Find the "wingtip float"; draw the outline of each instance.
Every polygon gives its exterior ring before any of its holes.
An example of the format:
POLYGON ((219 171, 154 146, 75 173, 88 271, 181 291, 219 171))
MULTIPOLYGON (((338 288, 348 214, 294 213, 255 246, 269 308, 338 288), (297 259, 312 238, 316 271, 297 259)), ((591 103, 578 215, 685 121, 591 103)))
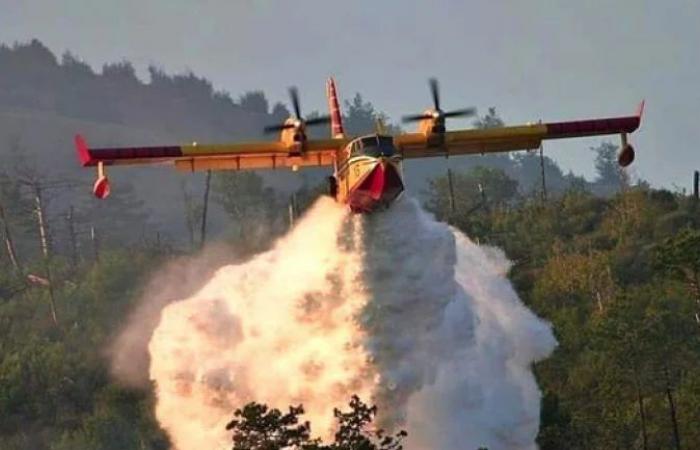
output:
POLYGON ((335 81, 331 76, 326 83, 329 116, 306 119, 302 116, 298 92, 295 87, 289 90, 294 114, 283 123, 265 127, 265 131, 279 133, 279 140, 213 145, 194 144, 189 145, 90 149, 82 136, 76 135, 75 144, 79 161, 83 167, 97 166, 97 178, 93 187, 93 194, 102 200, 110 194, 110 185, 104 169, 108 165, 170 163, 180 170, 190 171, 207 170, 296 169, 307 166, 328 166, 334 169, 328 180, 330 193, 337 201, 348 205, 352 211, 366 213, 389 206, 404 190, 402 163, 403 159, 456 155, 479 154, 537 149, 544 140, 618 134, 622 140, 617 162, 623 167, 629 166, 635 159, 635 151, 627 137, 639 128, 645 104, 642 100, 634 115, 599 119, 533 124, 486 129, 468 129, 448 131, 444 125, 447 118, 475 115, 475 108, 465 108, 445 112, 440 107, 439 85, 434 78, 429 83, 433 106, 422 113, 403 117, 405 121, 418 122, 417 132, 390 136, 378 133, 348 138, 344 132, 335 81), (306 127, 330 123, 331 135, 329 139, 308 139, 306 127))

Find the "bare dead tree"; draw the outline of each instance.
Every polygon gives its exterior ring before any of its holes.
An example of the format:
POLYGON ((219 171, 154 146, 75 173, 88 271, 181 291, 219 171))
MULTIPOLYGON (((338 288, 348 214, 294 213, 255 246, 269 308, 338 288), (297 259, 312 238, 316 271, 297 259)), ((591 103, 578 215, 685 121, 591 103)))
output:
POLYGON ((633 375, 637 397, 638 409, 640 420, 641 429, 643 442, 643 450, 648 450, 647 418, 645 409, 644 404, 644 397, 642 391, 642 384, 640 378, 640 372, 635 361, 633 375))
POLYGON ((25 160, 21 159, 15 169, 17 176, 18 183, 28 192, 33 204, 32 209, 36 219, 39 242, 39 246, 43 257, 45 270, 45 277, 48 282, 46 287, 49 295, 49 303, 52 320, 55 326, 59 326, 56 304, 53 275, 51 270, 52 246, 52 239, 47 212, 47 192, 57 190, 74 187, 75 183, 67 180, 47 178, 32 164, 28 164, 25 160))
POLYGON ((195 248, 195 233, 200 217, 197 205, 187 187, 185 183, 181 185, 182 190, 185 218, 185 224, 188 232, 190 247, 193 251, 195 248))
POLYGON ((539 153, 540 164, 541 176, 541 190, 542 200, 545 204, 547 200, 547 190, 545 172, 545 165, 543 153, 543 146, 544 145, 540 144, 539 153))
POLYGON ((289 227, 290 229, 294 226, 298 213, 298 208, 297 203, 296 194, 291 194, 290 199, 288 206, 289 227))
POLYGON ((33 198, 34 207, 34 212, 37 222, 39 241, 40 248, 43 256, 45 269, 45 275, 48 282, 47 288, 49 296, 49 302, 51 317, 55 326, 58 326, 58 319, 55 296, 53 286, 53 280, 51 268, 51 238, 48 226, 45 204, 44 193, 44 187, 39 177, 34 173, 26 172, 20 179, 20 183, 28 188, 33 198))
POLYGON ((0 203, 0 226, 2 230, 3 238, 7 254, 10 261, 17 274, 22 274, 22 268, 19 261, 7 218, 5 214, 4 206, 0 203))
POLYGON ((205 183, 205 187, 202 212, 201 224, 200 243, 200 248, 204 247, 206 241, 207 221, 208 210, 210 191, 211 179, 212 173, 210 169, 206 175, 205 183))
POLYGON ((52 252, 52 241, 51 228, 48 220, 47 205, 49 202, 49 193, 75 187, 76 183, 72 181, 58 178, 49 178, 40 173, 35 167, 26 164, 16 168, 18 176, 17 178, 19 185, 23 187, 29 195, 33 204, 32 208, 36 219, 39 242, 39 246, 44 257, 47 258, 51 256, 52 252))
POLYGON ((450 168, 448 168, 447 171, 448 184, 449 194, 450 211, 454 214, 456 211, 455 199, 454 194, 454 189, 453 176, 452 172, 450 168))
POLYGON ((40 183, 34 183, 29 186, 31 186, 33 193, 35 209, 34 211, 36 215, 39 237, 41 250, 44 258, 49 258, 52 252, 51 245, 51 237, 49 232, 43 195, 43 189, 40 183))
POLYGON ((674 442, 676 450, 681 450, 681 442, 677 419, 676 408, 673 397, 668 366, 664 364, 665 391, 667 399, 669 406, 669 410, 670 418, 672 423, 674 436, 674 442))
POLYGON ((68 212, 66 218, 68 233, 70 248, 69 255, 72 269, 75 269, 78 264, 78 249, 77 236, 75 224, 75 208, 71 205, 68 212))
POLYGON ((95 263, 99 263, 100 258, 100 254, 99 237, 96 229, 93 225, 90 228, 90 238, 92 246, 93 252, 93 259, 95 263))

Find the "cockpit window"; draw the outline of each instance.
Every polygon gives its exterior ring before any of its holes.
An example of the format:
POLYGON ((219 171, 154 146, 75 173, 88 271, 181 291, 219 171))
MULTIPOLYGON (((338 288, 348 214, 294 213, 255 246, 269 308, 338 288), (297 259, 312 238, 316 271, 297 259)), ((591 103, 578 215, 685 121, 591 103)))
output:
POLYGON ((387 136, 372 135, 372 136, 363 137, 354 142, 352 147, 351 156, 368 155, 366 156, 377 157, 384 156, 386 157, 394 155, 393 137, 387 136))

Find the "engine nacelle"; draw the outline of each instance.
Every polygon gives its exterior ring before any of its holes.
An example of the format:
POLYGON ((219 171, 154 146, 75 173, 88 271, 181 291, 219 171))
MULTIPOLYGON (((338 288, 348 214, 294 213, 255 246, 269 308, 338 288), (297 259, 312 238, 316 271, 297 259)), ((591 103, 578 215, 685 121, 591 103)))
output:
POLYGON ((624 144, 621 149, 618 155, 618 164, 622 167, 626 167, 630 165, 634 161, 635 157, 635 150, 631 144, 624 144))

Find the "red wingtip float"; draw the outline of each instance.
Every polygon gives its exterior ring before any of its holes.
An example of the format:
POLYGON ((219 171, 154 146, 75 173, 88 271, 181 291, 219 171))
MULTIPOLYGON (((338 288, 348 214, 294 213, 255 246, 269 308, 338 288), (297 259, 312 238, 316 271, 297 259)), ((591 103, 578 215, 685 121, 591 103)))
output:
POLYGON ((98 177, 93 186, 93 195, 99 199, 104 199, 110 195, 111 189, 109 181, 107 177, 102 175, 98 177))
MULTIPOLYGON (((632 164, 635 158, 635 151, 634 147, 628 143, 626 132, 621 135, 621 142, 622 140, 620 151, 618 155, 618 164, 622 167, 626 167, 632 164)), ((645 100, 642 100, 637 108, 635 116, 637 120, 637 128, 641 122, 644 110, 645 104, 645 100)))
POLYGON ((104 199, 108 197, 111 191, 110 184, 105 172, 104 166, 104 162, 100 160, 97 161, 92 158, 86 142, 81 135, 75 135, 75 145, 79 161, 83 167, 94 165, 97 164, 97 178, 93 186, 93 195, 99 199, 104 199))
POLYGON ((279 140, 215 145, 194 144, 189 145, 90 149, 80 134, 74 139, 81 166, 97 166, 97 179, 92 189, 97 198, 104 199, 110 194, 110 185, 104 170, 105 165, 172 163, 180 171, 277 169, 315 166, 330 166, 334 170, 329 179, 329 192, 337 201, 348 205, 352 211, 366 213, 389 206, 404 190, 402 163, 403 159, 458 155, 480 154, 538 149, 544 140, 619 134, 621 141, 618 163, 624 168, 635 160, 635 150, 628 141, 628 135, 636 131, 640 124, 645 104, 643 100, 634 115, 587 120, 530 124, 486 129, 446 130, 446 119, 475 115, 475 107, 444 111, 440 106, 439 85, 434 78, 429 83, 433 106, 421 113, 403 117, 405 122, 418 122, 417 132, 389 136, 379 132, 362 136, 345 136, 335 81, 331 78, 325 83, 330 116, 305 118, 301 115, 296 88, 290 88, 290 97, 295 114, 283 123, 264 127, 267 132, 279 132, 279 140), (331 124, 331 137, 326 139, 309 139, 306 133, 308 127, 327 123, 331 124))

